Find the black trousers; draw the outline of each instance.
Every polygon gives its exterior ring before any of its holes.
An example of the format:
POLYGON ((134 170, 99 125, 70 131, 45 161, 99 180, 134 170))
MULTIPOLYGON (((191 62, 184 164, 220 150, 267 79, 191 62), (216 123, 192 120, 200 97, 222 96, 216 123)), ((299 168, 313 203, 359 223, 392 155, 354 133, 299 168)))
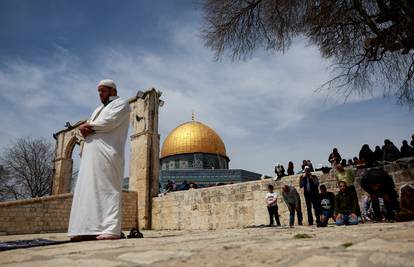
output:
POLYGON ((309 225, 313 225, 312 207, 313 205, 314 212, 316 217, 316 221, 319 226, 320 222, 320 218, 321 212, 319 196, 317 194, 307 193, 306 190, 304 194, 307 209, 308 221, 309 225))
POLYGON ((277 205, 275 206, 270 206, 267 207, 269 215, 269 221, 270 221, 269 225, 274 225, 274 221, 273 217, 275 218, 277 225, 281 226, 280 225, 280 223, 278 211, 278 207, 277 205))

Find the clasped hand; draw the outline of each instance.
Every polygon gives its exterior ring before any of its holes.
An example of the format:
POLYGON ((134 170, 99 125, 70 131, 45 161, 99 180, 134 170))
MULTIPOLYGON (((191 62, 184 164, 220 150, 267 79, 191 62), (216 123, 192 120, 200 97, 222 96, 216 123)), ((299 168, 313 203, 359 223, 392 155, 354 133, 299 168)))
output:
POLYGON ((92 127, 89 123, 85 123, 81 125, 80 124, 79 129, 83 137, 85 138, 92 133, 93 133, 93 131, 92 127))

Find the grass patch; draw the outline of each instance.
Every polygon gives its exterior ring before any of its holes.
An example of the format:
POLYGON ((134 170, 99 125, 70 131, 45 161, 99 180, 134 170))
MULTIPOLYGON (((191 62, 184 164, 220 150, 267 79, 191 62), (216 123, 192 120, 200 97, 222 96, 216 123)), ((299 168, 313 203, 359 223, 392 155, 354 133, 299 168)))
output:
POLYGON ((343 244, 342 243, 342 247, 347 248, 353 245, 353 243, 351 242, 347 242, 343 244))
POLYGON ((294 239, 302 239, 311 238, 313 237, 309 235, 304 233, 301 233, 294 235, 294 239))

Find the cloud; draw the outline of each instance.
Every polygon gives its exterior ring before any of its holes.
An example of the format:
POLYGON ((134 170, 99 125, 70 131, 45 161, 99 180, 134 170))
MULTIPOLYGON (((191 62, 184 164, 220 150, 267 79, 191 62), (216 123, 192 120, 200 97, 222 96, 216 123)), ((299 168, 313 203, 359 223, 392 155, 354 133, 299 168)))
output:
MULTIPOLYGON (((8 127, 0 132, 0 146, 4 146, 13 136, 28 135, 51 136, 52 132, 60 130, 66 121, 74 122, 86 118, 99 102, 95 89, 97 81, 104 78, 112 78, 117 82, 120 96, 127 97, 135 95, 136 91, 154 87, 163 92, 162 99, 166 102, 160 113, 160 124, 161 142, 175 126, 191 119, 191 112, 195 111, 196 119, 205 123, 217 131, 223 138, 234 168, 241 168, 270 174, 274 163, 278 161, 286 164, 288 160, 294 160, 297 165, 303 158, 323 161, 331 145, 341 141, 342 135, 331 137, 333 130, 339 128, 352 129, 354 122, 343 116, 341 124, 334 118, 323 125, 318 125, 318 120, 324 112, 333 112, 339 107, 344 106, 343 99, 326 92, 314 92, 327 79, 329 62, 322 59, 315 47, 307 46, 303 40, 297 40, 285 55, 258 51, 251 59, 240 62, 233 62, 226 57, 218 61, 213 60, 213 53, 205 48, 200 40, 196 26, 189 26, 175 23, 166 25, 168 34, 164 40, 167 45, 161 50, 154 51, 151 47, 135 46, 120 43, 112 46, 98 45, 88 58, 94 59, 88 63, 64 47, 56 46, 49 60, 37 63, 14 58, 2 58, 0 70, 1 103, 0 113, 8 115, 1 120, 8 127)), ((366 101, 372 97, 355 97, 348 99, 347 105, 366 101)), ((346 141, 353 144, 353 149, 359 145, 358 135, 346 141)), ((344 135, 355 135, 353 130, 343 131, 344 135)), ((360 115, 363 120, 371 119, 360 115)))

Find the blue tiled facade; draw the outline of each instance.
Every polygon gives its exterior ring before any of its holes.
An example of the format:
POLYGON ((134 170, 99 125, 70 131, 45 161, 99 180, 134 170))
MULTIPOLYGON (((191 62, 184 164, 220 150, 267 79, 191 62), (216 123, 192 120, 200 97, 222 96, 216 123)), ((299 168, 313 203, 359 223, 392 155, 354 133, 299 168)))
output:
MULTIPOLYGON (((227 184, 244 182, 258 180, 261 178, 261 174, 256 173, 240 169, 229 169, 229 159, 223 156, 204 153, 195 153, 191 154, 183 154, 167 157, 160 160, 160 168, 159 179, 160 191, 165 188, 168 180, 174 181, 178 189, 185 180, 188 183, 195 183, 198 188, 208 187, 219 184, 227 184)), ((123 189, 128 191, 129 177, 125 177, 123 181, 123 189)))
POLYGON ((162 171, 168 170, 199 169, 228 169, 229 163, 228 165, 229 160, 228 158, 217 154, 197 153, 190 153, 186 154, 175 155, 160 159, 160 167, 162 171))
POLYGON ((186 180, 188 183, 192 182, 197 184, 198 188, 202 187, 206 187, 222 183, 226 184, 243 182, 257 180, 261 179, 261 174, 256 173, 240 169, 201 169, 197 170, 164 170, 160 171, 160 184, 163 189, 169 180, 173 180, 177 185, 179 185, 186 180))

